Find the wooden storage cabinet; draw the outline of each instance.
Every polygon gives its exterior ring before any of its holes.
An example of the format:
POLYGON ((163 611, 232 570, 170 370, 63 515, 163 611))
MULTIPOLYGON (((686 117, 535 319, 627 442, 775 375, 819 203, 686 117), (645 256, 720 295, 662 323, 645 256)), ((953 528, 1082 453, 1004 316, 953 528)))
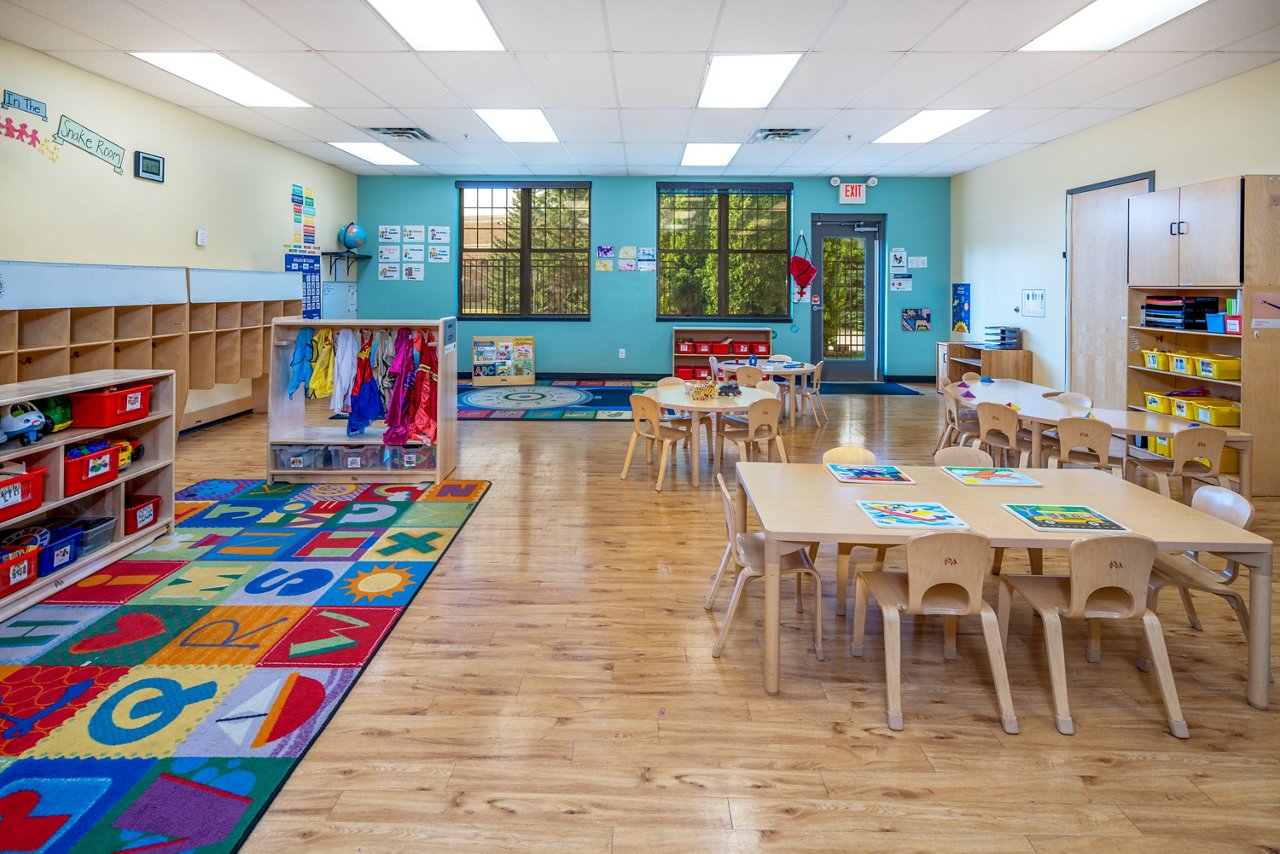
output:
MULTIPOLYGON (((709 368, 709 356, 715 355, 718 360, 724 361, 736 358, 731 349, 729 353, 697 352, 700 344, 709 350, 711 345, 730 337, 735 343, 745 342, 755 349, 766 349, 765 353, 756 353, 760 359, 772 353, 773 330, 767 327, 717 327, 705 326, 700 327, 676 326, 672 328, 672 376, 679 375, 680 369, 709 368), (686 339, 693 341, 692 352, 680 352, 680 342, 686 339)), ((750 354, 742 354, 742 359, 750 354)))
POLYGON ((267 461, 268 481, 356 483, 363 482, 414 483, 447 479, 457 466, 457 318, 422 321, 404 320, 316 320, 292 317, 275 319, 271 329, 267 461), (417 446, 403 449, 411 453, 430 454, 431 463, 414 468, 381 464, 382 455, 390 448, 382 443, 385 426, 380 420, 369 425, 362 436, 347 436, 345 420, 331 420, 330 398, 308 401, 300 391, 290 400, 287 387, 291 373, 290 366, 298 331, 302 327, 338 329, 388 329, 393 335, 400 328, 434 334, 438 366, 437 407, 437 438, 434 446, 417 446), (344 462, 357 461, 359 468, 349 468, 344 462), (294 458, 301 464, 296 469, 291 464, 294 458))
POLYGON ((1129 285, 1234 285, 1241 281, 1241 198, 1243 178, 1233 177, 1135 196, 1129 198, 1129 285))
POLYGON ((8 597, 0 598, 0 622, 173 530, 174 494, 173 466, 176 435, 176 377, 172 371, 99 370, 64 376, 0 385, 0 406, 122 385, 148 383, 152 386, 149 413, 139 420, 106 428, 72 426, 24 447, 16 440, 0 443, 0 462, 23 461, 29 466, 46 468, 41 506, 0 523, 6 529, 35 525, 48 515, 112 516, 117 520, 111 542, 52 575, 46 576, 8 597), (143 442, 147 453, 112 481, 70 496, 64 478, 65 447, 103 438, 130 438, 143 442), (125 531, 124 510, 128 497, 135 495, 155 495, 161 497, 156 523, 131 535, 125 531))
MULTIPOLYGON (((945 364, 947 382, 958 382, 966 372, 974 372, 993 379, 1016 379, 1030 383, 1032 371, 1032 353, 1028 350, 997 350, 984 348, 981 344, 966 342, 939 342, 939 355, 940 367, 945 364)), ((942 383, 939 375, 939 391, 942 383)))

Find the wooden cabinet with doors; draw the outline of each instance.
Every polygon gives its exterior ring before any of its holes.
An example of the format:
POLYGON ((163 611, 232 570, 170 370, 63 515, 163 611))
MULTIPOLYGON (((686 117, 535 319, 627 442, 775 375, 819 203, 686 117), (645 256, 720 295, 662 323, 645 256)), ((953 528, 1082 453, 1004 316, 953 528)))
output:
POLYGON ((1242 223, 1241 196, 1245 179, 1232 177, 1131 197, 1129 201, 1129 285, 1220 285, 1235 284, 1241 282, 1241 227, 1242 223))
POLYGON ((1032 376, 1032 352, 1024 349, 988 349, 975 342, 939 342, 939 367, 938 390, 941 391, 945 372, 945 379, 950 382, 959 381, 966 372, 973 372, 994 379, 1014 379, 1030 383, 1032 376))

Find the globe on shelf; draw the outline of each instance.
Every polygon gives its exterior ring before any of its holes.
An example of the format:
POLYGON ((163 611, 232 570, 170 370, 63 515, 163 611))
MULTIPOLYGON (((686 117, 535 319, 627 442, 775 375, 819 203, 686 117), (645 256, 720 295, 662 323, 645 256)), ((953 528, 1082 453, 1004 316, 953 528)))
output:
POLYGON ((353 222, 352 221, 338 231, 338 243, 341 248, 345 250, 352 251, 362 246, 366 239, 366 233, 363 227, 353 222))

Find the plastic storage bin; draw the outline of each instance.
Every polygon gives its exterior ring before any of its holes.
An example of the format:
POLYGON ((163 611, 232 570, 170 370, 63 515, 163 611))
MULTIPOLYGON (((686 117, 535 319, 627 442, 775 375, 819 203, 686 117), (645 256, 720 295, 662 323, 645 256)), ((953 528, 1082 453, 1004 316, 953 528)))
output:
POLYGON ((709 367, 699 367, 693 369, 693 375, 694 379, 708 379, 711 375, 709 367))
POLYGON ((1219 334, 1225 334, 1225 313, 1209 313, 1205 315, 1206 323, 1206 331, 1219 334))
POLYGON ((1196 362, 1198 358, 1197 354, 1179 353, 1169 354, 1169 370, 1174 373, 1194 376, 1196 362))
POLYGON ((150 399, 152 386, 147 383, 88 393, 75 393, 70 395, 73 422, 75 426, 96 428, 120 425, 146 417, 150 412, 150 399))
POLYGON ((1224 330, 1225 334, 1234 335, 1242 335, 1242 315, 1233 315, 1227 314, 1224 319, 1224 330))
POLYGON ((771 343, 752 343, 753 352, 758 356, 762 355, 766 356, 770 354, 771 350, 771 343))
POLYGON ((79 548, 80 557, 84 557, 110 544, 114 533, 116 521, 114 517, 79 518, 69 517, 50 517, 45 520, 45 524, 52 527, 76 530, 80 531, 79 548))
POLYGON ((1157 436, 1150 439, 1148 450, 1155 454, 1168 458, 1172 458, 1172 437, 1161 437, 1157 436))
POLYGON ((693 342, 689 341, 681 341, 676 343, 676 352, 680 354, 692 354, 694 350, 693 342))
POLYGON ((730 355, 732 351, 732 342, 712 342, 712 354, 719 355, 730 355))
POLYGON ((136 494, 126 499, 125 516, 125 534, 129 535, 150 527, 158 521, 160 502, 160 496, 136 494))
POLYGON ((1166 351, 1150 350, 1142 350, 1143 360, 1144 366, 1149 369, 1165 371, 1169 370, 1169 353, 1166 351))
POLYGON ((1196 401, 1194 408, 1195 414, 1195 420, 1215 426, 1226 426, 1235 427, 1240 425, 1241 417, 1240 403, 1230 401, 1218 402, 1206 398, 1196 401))
POLYGON ((0 541, 0 547, 39 547, 39 556, 37 562, 39 577, 49 576, 78 560, 81 535, 81 530, 74 528, 52 527, 51 523, 47 526, 35 526, 3 532, 3 537, 0 541))
POLYGON ((1155 412, 1166 414, 1170 414, 1172 410, 1172 399, 1163 394, 1155 392, 1144 392, 1145 403, 1146 409, 1155 412))
POLYGON ((675 370, 675 375, 680 378, 686 380, 693 379, 694 373, 694 367, 677 367, 675 370))
POLYGON ((388 462, 390 468, 398 470, 412 470, 433 468, 435 464, 435 446, 412 446, 414 447, 394 448, 390 449, 390 458, 388 462))
POLYGON ((382 467, 382 446, 358 446, 336 445, 330 447, 330 468, 345 470, 355 470, 374 469, 382 467))
POLYGON ((733 342, 732 347, 732 354, 742 356, 750 355, 751 351, 751 342, 733 342))
POLYGON ((45 468, 34 468, 25 473, 9 472, 0 473, 0 522, 22 515, 39 507, 43 499, 45 468))
POLYGON ((35 582, 38 572, 38 558, 40 549, 36 547, 19 547, 17 548, 0 548, 0 598, 8 597, 35 582))
POLYGON ((1172 414, 1178 417, 1194 421, 1198 419, 1197 412, 1199 406, 1206 405, 1215 406, 1230 405, 1232 401, 1225 399, 1209 397, 1178 397, 1173 399, 1173 409, 1172 414))
POLYGON ((327 447, 312 445, 281 445, 273 446, 275 467, 280 470, 305 470, 322 469, 327 466, 329 457, 327 447))
POLYGON ((118 477, 119 453, 115 447, 109 447, 103 450, 72 459, 66 459, 64 465, 64 496, 71 496, 113 481, 118 477))
POLYGON ((1236 380, 1240 379, 1241 363, 1239 357, 1227 356, 1204 356, 1196 360, 1196 368, 1199 376, 1210 379, 1227 380, 1236 380))

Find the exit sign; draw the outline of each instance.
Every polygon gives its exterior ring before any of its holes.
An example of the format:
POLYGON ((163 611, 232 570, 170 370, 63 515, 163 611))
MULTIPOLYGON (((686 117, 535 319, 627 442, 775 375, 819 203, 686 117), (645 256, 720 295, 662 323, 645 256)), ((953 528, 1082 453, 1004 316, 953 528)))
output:
POLYGON ((839 198, 838 200, 840 204, 866 204, 866 191, 867 185, 864 183, 841 183, 838 188, 839 198))

